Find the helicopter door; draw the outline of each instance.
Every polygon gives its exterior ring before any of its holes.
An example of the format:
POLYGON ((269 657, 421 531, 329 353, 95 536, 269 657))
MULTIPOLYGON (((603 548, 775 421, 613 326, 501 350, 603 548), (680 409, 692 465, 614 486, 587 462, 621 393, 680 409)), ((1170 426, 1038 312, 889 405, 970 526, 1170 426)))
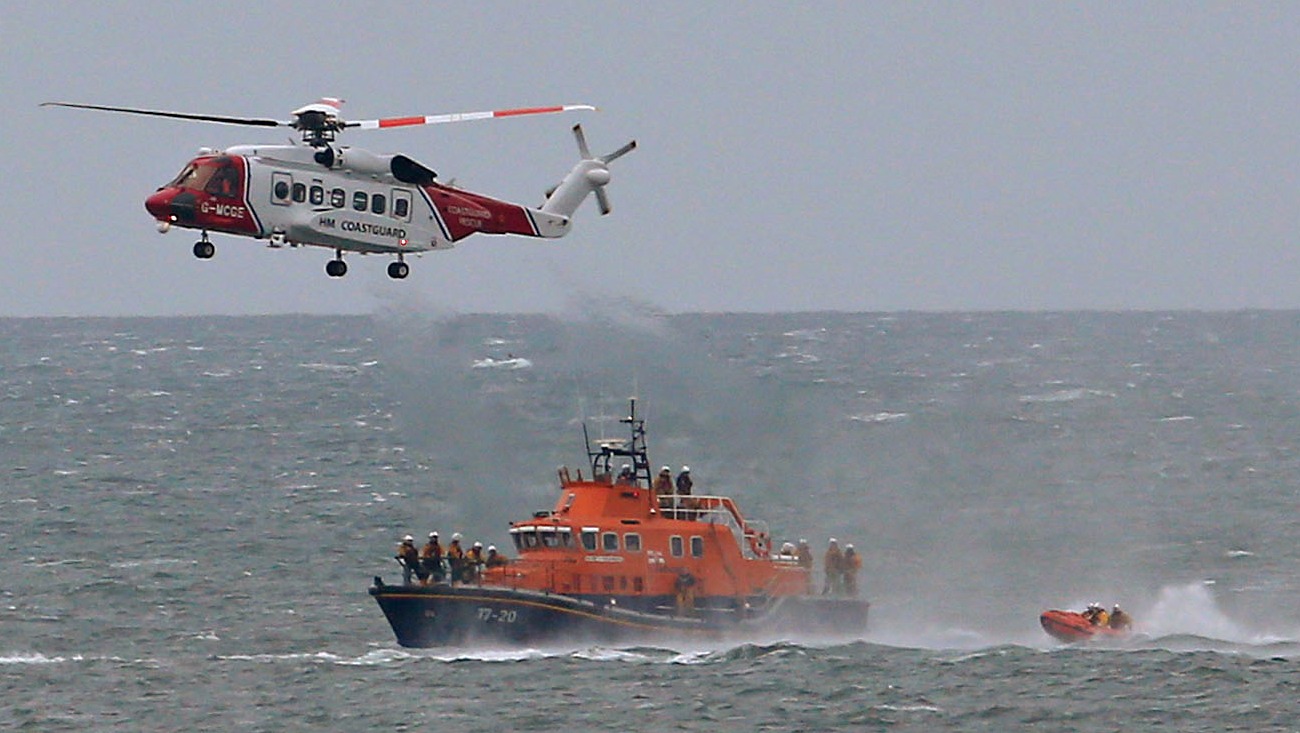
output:
POLYGON ((394 188, 391 192, 392 200, 392 207, 391 214, 395 218, 405 222, 410 222, 411 218, 411 192, 394 188))
POLYGON ((288 205, 291 201, 292 177, 290 174, 281 172, 272 172, 271 203, 279 205, 288 205))

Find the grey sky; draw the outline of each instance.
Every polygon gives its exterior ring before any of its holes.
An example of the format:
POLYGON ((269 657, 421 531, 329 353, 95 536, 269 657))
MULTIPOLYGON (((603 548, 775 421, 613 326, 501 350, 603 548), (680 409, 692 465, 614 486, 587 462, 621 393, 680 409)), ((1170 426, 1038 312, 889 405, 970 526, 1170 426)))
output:
POLYGON ((549 311, 585 294, 626 295, 669 311, 1300 308, 1297 236, 1300 4, 1047 3, 353 3, 8 3, 0 20, 0 66, 4 81, 3 267, 0 315, 101 315, 376 311, 381 308, 475 311, 549 311), (404 152, 472 190, 534 206, 577 158, 568 127, 582 121, 595 152, 606 152, 635 136, 641 148, 613 165, 612 216, 600 218, 591 202, 582 206, 572 235, 557 241, 472 236, 454 250, 413 259, 411 278, 397 283, 384 275, 385 258, 353 256, 347 278, 326 278, 327 249, 271 250, 252 240, 216 235, 216 259, 196 261, 189 230, 157 235, 142 203, 201 147, 285 140, 284 132, 38 107, 41 101, 62 100, 277 118, 325 94, 346 99, 345 116, 356 119, 558 103, 595 103, 602 112, 389 131, 352 131, 343 142, 381 152, 404 152))

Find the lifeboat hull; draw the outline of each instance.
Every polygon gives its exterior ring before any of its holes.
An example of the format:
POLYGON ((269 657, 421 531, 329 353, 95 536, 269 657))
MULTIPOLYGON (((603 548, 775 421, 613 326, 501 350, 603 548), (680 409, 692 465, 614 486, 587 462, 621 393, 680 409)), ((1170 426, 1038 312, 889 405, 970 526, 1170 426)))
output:
POLYGON ((1081 613, 1063 610, 1048 610, 1041 614, 1040 622, 1044 631, 1054 638, 1067 643, 1074 643, 1099 638, 1114 638, 1126 636, 1127 631, 1101 626, 1095 626, 1081 613))
POLYGON ((817 597, 784 597, 770 600, 763 609, 737 608, 733 598, 709 607, 707 600, 690 613, 676 613, 669 599, 603 596, 593 599, 490 586, 416 586, 386 585, 378 578, 369 590, 387 618, 400 646, 415 648, 485 644, 526 645, 563 641, 618 642, 674 638, 725 638, 751 636, 767 633, 804 633, 826 635, 859 635, 865 632, 869 603, 858 599, 817 597))

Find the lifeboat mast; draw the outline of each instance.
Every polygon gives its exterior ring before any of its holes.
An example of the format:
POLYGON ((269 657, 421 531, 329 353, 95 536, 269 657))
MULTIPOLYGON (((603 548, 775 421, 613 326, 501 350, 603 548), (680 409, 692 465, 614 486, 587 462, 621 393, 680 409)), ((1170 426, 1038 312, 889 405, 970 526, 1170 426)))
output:
POLYGON ((636 397, 631 397, 628 417, 620 418, 619 422, 630 426, 631 440, 616 438, 603 438, 596 440, 594 449, 584 420, 583 427, 584 439, 593 474, 593 480, 599 481, 614 477, 613 459, 617 457, 630 459, 633 471, 634 483, 638 485, 644 480, 644 486, 649 487, 652 481, 647 453, 646 436, 643 418, 636 417, 636 397))

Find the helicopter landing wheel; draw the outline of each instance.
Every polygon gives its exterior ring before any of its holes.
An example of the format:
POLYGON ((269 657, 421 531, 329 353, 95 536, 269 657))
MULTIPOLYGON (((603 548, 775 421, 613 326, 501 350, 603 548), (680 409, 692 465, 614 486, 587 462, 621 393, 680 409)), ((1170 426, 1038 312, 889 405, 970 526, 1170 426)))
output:
POLYGON ((328 276, 337 278, 345 275, 347 271, 347 264, 341 259, 335 259, 327 262, 325 269, 328 276))
POLYGON ((209 259, 213 257, 215 253, 215 246, 205 238, 195 243, 193 249, 194 256, 200 259, 209 259))
POLYGON ((395 279, 403 279, 407 277, 409 273, 409 267, 405 262, 399 261, 389 263, 387 270, 389 277, 395 279))

